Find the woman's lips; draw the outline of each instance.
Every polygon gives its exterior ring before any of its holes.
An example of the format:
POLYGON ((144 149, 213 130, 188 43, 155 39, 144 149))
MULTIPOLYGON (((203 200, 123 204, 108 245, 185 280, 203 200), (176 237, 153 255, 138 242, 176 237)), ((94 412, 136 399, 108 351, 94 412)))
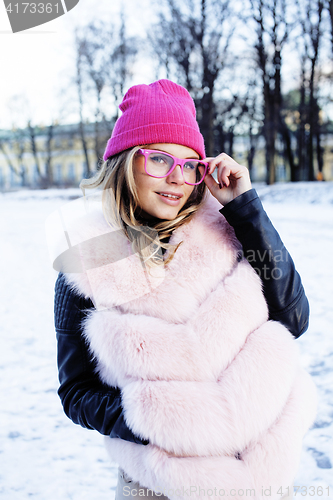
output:
MULTIPOLYGON (((181 198, 183 195, 179 198, 178 199, 169 197, 167 196, 163 196, 162 194, 158 193, 156 193, 162 201, 169 205, 173 206, 177 206, 180 202, 181 198)), ((179 196, 181 195, 175 194, 174 194, 175 196, 179 196)), ((173 193, 164 193, 167 194, 171 194, 173 195, 173 193)))

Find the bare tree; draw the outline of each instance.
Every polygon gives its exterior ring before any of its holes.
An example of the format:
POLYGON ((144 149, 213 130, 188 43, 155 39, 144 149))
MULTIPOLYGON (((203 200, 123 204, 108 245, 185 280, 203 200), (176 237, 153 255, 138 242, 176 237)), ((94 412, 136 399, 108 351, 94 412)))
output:
POLYGON ((300 177, 310 181, 315 180, 314 165, 314 144, 317 143, 317 160, 320 172, 322 168, 322 149, 320 143, 320 122, 319 115, 320 109, 318 104, 319 68, 318 69, 320 44, 323 36, 323 30, 322 25, 324 4, 323 0, 304 0, 301 2, 297 1, 298 11, 298 15, 301 31, 301 35, 298 39, 297 43, 300 55, 301 65, 300 92, 299 115, 298 146, 298 159, 299 163, 300 177))
MULTIPOLYGON (((49 187, 52 183, 52 176, 50 170, 51 159, 52 153, 51 148, 52 135, 47 143, 46 141, 48 159, 46 165, 46 171, 41 165, 41 153, 45 153, 44 146, 41 140, 44 135, 42 128, 34 124, 32 119, 33 113, 29 101, 25 95, 15 95, 8 101, 8 107, 11 111, 12 123, 12 130, 7 145, 11 144, 11 149, 15 157, 15 161, 9 161, 11 157, 5 155, 3 144, 1 149, 11 170, 21 177, 21 183, 23 186, 27 185, 27 179, 28 167, 24 160, 25 153, 30 153, 33 157, 35 172, 38 184, 44 188, 49 187)), ((50 133, 53 134, 53 126, 50 133)), ((49 128, 47 133, 50 134, 49 128)))
POLYGON ((53 121, 47 128, 46 150, 45 174, 45 175, 48 187, 52 185, 53 185, 53 181, 52 160, 52 143, 54 136, 55 123, 53 121))
POLYGON ((133 76, 133 72, 132 68, 138 52, 137 43, 138 45, 138 39, 127 35, 124 13, 122 12, 120 16, 120 26, 118 32, 114 29, 107 34, 110 43, 111 38, 114 42, 115 37, 117 42, 113 45, 113 49, 109 51, 106 62, 109 68, 112 68, 112 71, 107 71, 106 76, 106 81, 108 85, 110 85, 116 106, 120 103, 124 94, 124 91, 133 76))
POLYGON ((21 177, 21 182, 22 186, 26 186, 26 168, 23 162, 23 157, 25 150, 25 141, 26 139, 24 133, 21 129, 13 130, 10 137, 0 139, 0 149, 4 157, 9 168, 16 176, 21 177), (8 153, 8 149, 12 149, 14 154, 16 158, 15 165, 11 158, 10 154, 8 153))
POLYGON ((234 146, 235 132, 245 114, 248 110, 246 102, 247 99, 239 94, 234 94, 228 99, 217 99, 215 105, 216 112, 214 121, 215 121, 214 133, 218 138, 218 142, 220 146, 219 151, 223 151, 232 157, 234 154, 234 146))
POLYGON ((32 125, 31 121, 29 119, 27 128, 29 135, 30 147, 35 163, 35 167, 36 171, 41 183, 42 187, 46 187, 45 184, 45 180, 41 170, 40 165, 38 154, 38 150, 36 140, 36 127, 32 125))
POLYGON ((215 106, 215 95, 217 83, 227 63, 227 57, 231 38, 234 32, 235 24, 232 20, 231 0, 191 0, 185 3, 178 0, 165 0, 160 12, 158 24, 153 27, 149 38, 161 66, 165 68, 167 77, 173 77, 188 89, 196 103, 198 121, 205 140, 207 154, 211 156, 214 152, 214 132, 216 111, 215 106))
POLYGON ((330 17, 331 27, 331 36, 332 54, 333 52, 333 0, 327 0, 327 5, 330 17))
POLYGON ((304 32, 304 36, 308 35, 309 39, 309 44, 311 52, 309 56, 311 67, 309 82, 309 122, 310 128, 309 132, 308 151, 309 164, 308 169, 308 180, 315 180, 314 169, 314 154, 313 149, 314 139, 316 136, 317 142, 317 154, 319 169, 322 164, 321 157, 320 138, 320 133, 319 129, 320 125, 319 114, 319 109, 317 97, 317 84, 315 80, 319 53, 320 42, 322 34, 321 27, 323 8, 323 0, 317 0, 312 3, 308 0, 307 5, 309 25, 308 26, 308 33, 304 32), (315 20, 313 21, 314 16, 315 16, 315 20))
POLYGON ((286 0, 250 0, 251 10, 250 16, 255 22, 256 41, 254 46, 256 55, 256 63, 261 72, 263 99, 263 114, 264 118, 263 133, 265 138, 266 148, 267 183, 270 184, 274 183, 276 174, 275 169, 276 141, 281 121, 281 108, 282 104, 281 81, 282 53, 284 47, 289 37, 292 26, 289 20, 289 15, 288 6, 286 0))
POLYGON ((79 108, 79 132, 83 151, 85 159, 85 177, 89 177, 91 173, 90 162, 88 152, 88 145, 86 136, 85 132, 83 111, 84 103, 83 79, 82 70, 82 62, 83 56, 82 43, 80 39, 77 30, 75 36, 76 62, 76 75, 75 80, 77 92, 79 108))
POLYGON ((86 174, 90 175, 90 168, 88 156, 88 147, 84 127, 83 118, 84 98, 94 93, 94 147, 97 169, 101 160, 106 136, 110 134, 111 125, 114 121, 115 117, 108 119, 102 109, 102 99, 104 91, 111 91, 115 104, 118 104, 128 80, 132 77, 131 71, 132 63, 137 51, 133 38, 127 37, 124 16, 121 16, 119 29, 115 28, 112 24, 100 21, 90 23, 80 31, 76 30, 76 83, 79 103, 80 123, 80 134, 86 160, 87 170, 86 174))
POLYGON ((7 103, 7 107, 10 112, 12 129, 7 136, 6 140, 3 140, 1 146, 1 150, 6 160, 8 166, 11 171, 19 177, 21 177, 21 185, 25 186, 27 182, 27 167, 24 162, 23 156, 27 150, 27 134, 25 129, 27 117, 31 115, 31 110, 29 102, 25 94, 16 94, 11 97, 7 103), (9 150, 13 151, 11 155, 9 154, 9 150))
POLYGON ((82 36, 77 35, 77 80, 80 109, 80 127, 83 146, 85 153, 87 165, 89 166, 89 162, 86 155, 87 146, 83 131, 82 111, 83 107, 82 82, 83 71, 89 79, 85 82, 92 87, 95 94, 95 108, 94 113, 95 117, 94 124, 95 131, 94 136, 94 148, 97 165, 102 154, 102 140, 100 132, 101 114, 101 95, 105 86, 106 66, 106 50, 100 34, 103 30, 95 23, 91 23, 82 30, 82 36))
POLYGON ((258 111, 258 95, 257 82, 253 78, 249 83, 245 102, 244 107, 245 120, 247 123, 247 127, 249 142, 249 146, 247 154, 247 162, 250 175, 252 174, 254 163, 254 159, 258 145, 259 138, 260 136, 259 132, 260 128, 260 114, 258 111))
POLYGON ((46 142, 47 150, 47 159, 45 167, 45 173, 41 170, 39 154, 42 150, 41 146, 38 146, 38 136, 42 136, 42 131, 39 127, 33 126, 30 119, 26 128, 22 129, 15 128, 10 133, 7 138, 0 141, 0 147, 8 166, 13 173, 21 178, 21 186, 27 186, 28 182, 27 178, 28 168, 24 160, 25 153, 31 153, 34 160, 34 164, 39 186, 43 188, 47 188, 52 184, 51 161, 52 152, 51 143, 53 135, 53 124, 48 129, 48 138, 46 142), (12 150, 12 155, 8 154, 8 150, 12 150), (14 160, 10 157, 14 157, 14 160))

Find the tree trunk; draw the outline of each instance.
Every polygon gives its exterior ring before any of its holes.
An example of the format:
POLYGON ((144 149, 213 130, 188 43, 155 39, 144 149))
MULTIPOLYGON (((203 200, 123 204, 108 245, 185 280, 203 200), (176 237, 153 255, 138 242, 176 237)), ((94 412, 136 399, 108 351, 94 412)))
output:
POLYGON ((266 177, 266 183, 270 185, 275 182, 275 153, 276 133, 274 111, 274 102, 272 98, 269 83, 264 82, 264 117, 264 134, 266 145, 265 149, 266 163, 267 172, 266 177))
POLYGON ((81 68, 82 62, 82 54, 80 42, 76 34, 76 48, 77 52, 76 57, 76 83, 78 95, 79 107, 79 114, 80 118, 79 127, 79 133, 81 141, 85 159, 85 168, 84 177, 89 178, 91 173, 89 160, 87 143, 85 135, 83 115, 83 100, 82 77, 82 72, 81 68))
POLYGON ((314 130, 316 127, 316 122, 315 124, 316 119, 315 115, 317 114, 315 111, 314 85, 315 62, 312 58, 311 77, 310 75, 309 89, 310 93, 309 100, 309 130, 307 150, 308 161, 308 165, 307 180, 311 181, 315 181, 314 166, 314 150, 313 146, 314 140, 314 130))
POLYGON ((228 134, 228 141, 229 145, 228 148, 228 152, 227 154, 232 157, 233 157, 234 141, 234 129, 233 127, 229 129, 228 134))
POLYGON ((30 120, 28 123, 28 128, 30 136, 30 141, 31 149, 35 162, 36 170, 41 180, 42 176, 43 178, 39 163, 35 136, 35 132, 34 127, 32 127, 30 120))
POLYGON ((296 168, 294 159, 294 155, 292 149, 290 133, 284 121, 281 118, 281 134, 283 139, 285 151, 285 155, 284 155, 288 162, 290 169, 290 178, 293 183, 296 179, 296 168))
POLYGON ((0 141, 0 149, 2 152, 5 158, 7 163, 10 170, 17 175, 19 175, 18 171, 15 168, 6 150, 5 145, 3 141, 0 141))
POLYGON ((315 123, 314 132, 314 139, 316 146, 316 156, 318 168, 318 173, 316 177, 316 180, 323 180, 322 169, 323 171, 323 148, 321 145, 321 130, 320 117, 319 113, 320 109, 316 98, 315 101, 315 106, 314 110, 315 120, 314 118, 315 123))
POLYGON ((53 183, 53 175, 51 161, 52 163, 52 150, 51 145, 54 134, 54 125, 53 123, 48 127, 47 142, 47 147, 46 172, 46 177, 48 186, 51 186, 53 183))
POLYGON ((213 93, 213 89, 210 89, 209 92, 205 93, 202 99, 200 104, 201 110, 201 117, 199 123, 200 129, 205 141, 206 156, 214 156, 214 108, 213 93))
POLYGON ((333 54, 333 0, 329 0, 329 9, 331 24, 331 36, 332 52, 333 54))
POLYGON ((273 136, 270 136, 266 145, 266 160, 267 168, 266 183, 269 185, 274 184, 276 179, 275 170, 275 141, 273 136))
POLYGON ((307 119, 306 107, 305 96, 305 60, 303 59, 301 66, 302 67, 301 82, 300 93, 299 116, 299 125, 297 133, 297 145, 298 167, 296 174, 295 181, 299 181, 303 180, 305 176, 304 173, 307 169, 306 162, 306 131, 305 127, 307 119))

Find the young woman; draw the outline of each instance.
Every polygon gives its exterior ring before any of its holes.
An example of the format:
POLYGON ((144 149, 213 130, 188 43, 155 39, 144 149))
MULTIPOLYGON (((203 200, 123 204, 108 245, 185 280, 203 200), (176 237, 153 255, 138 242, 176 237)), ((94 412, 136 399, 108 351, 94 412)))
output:
POLYGON ((196 121, 194 103, 185 89, 166 79, 147 85, 134 86, 127 92, 120 107, 123 113, 116 124, 104 155, 105 164, 95 178, 82 183, 82 187, 102 187, 102 205, 68 227, 68 236, 72 241, 91 242, 80 247, 81 272, 71 272, 65 263, 56 283, 55 320, 58 341, 59 393, 66 414, 76 423, 104 434, 110 456, 120 467, 117 497, 163 495, 172 499, 181 497, 224 496, 278 499, 292 493, 290 487, 297 469, 303 436, 315 416, 315 392, 311 380, 299 366, 295 339, 307 330, 309 310, 301 280, 288 253, 264 211, 250 180, 248 170, 223 153, 214 158, 205 158, 204 142, 196 121))

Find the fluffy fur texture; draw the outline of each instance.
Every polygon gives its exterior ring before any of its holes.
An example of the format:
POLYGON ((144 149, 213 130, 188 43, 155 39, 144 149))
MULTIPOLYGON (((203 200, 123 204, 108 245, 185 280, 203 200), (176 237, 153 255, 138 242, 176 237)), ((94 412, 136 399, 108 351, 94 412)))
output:
MULTIPOLYGON (((150 442, 148 447, 106 437, 107 448, 112 459, 120 465, 133 480, 156 491, 163 489, 172 500, 184 495, 184 489, 191 488, 192 496, 202 496, 209 489, 238 490, 255 489, 257 499, 261 498, 261 489, 271 487, 272 500, 280 498, 276 491, 291 484, 297 469, 303 436, 315 417, 315 392, 313 382, 299 366, 297 347, 291 334, 281 324, 268 320, 268 313, 259 278, 246 261, 238 261, 240 245, 232 229, 218 211, 221 205, 211 196, 191 221, 174 232, 170 244, 183 241, 167 269, 145 270, 137 255, 130 255, 128 241, 122 238, 112 249, 109 245, 81 249, 82 264, 89 262, 90 271, 65 275, 77 291, 93 300, 97 309, 89 314, 84 326, 84 333, 98 362, 98 373, 104 382, 122 388, 122 398, 126 421, 133 432, 150 442), (110 254, 130 256, 103 266, 103 262, 109 262, 110 254)), ((78 222, 70 232, 71 240, 80 241, 104 234, 110 230, 101 213, 93 213, 78 222)), ((235 499, 243 498, 242 492, 235 499)))

